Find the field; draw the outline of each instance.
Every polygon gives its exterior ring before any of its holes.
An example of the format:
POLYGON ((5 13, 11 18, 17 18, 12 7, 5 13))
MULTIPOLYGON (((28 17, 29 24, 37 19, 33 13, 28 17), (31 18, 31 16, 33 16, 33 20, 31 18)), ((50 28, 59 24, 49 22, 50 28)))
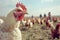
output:
MULTIPOLYGON (((28 28, 24 29, 24 27, 20 27, 20 29, 22 33, 22 40, 53 40, 51 36, 51 31, 47 29, 46 30, 46 26, 40 25, 36 23, 35 23, 33 27, 26 29, 28 28)), ((56 40, 60 40, 60 39, 54 39, 56 40)), ((4 19, 4 18, 3 17, 3 19, 4 19)))
MULTIPOLYGON (((53 40, 50 33, 50 30, 47 30, 45 26, 41 25, 35 24, 33 27, 26 30, 22 30, 22 39, 25 40, 53 40)), ((54 39, 57 40, 58 40, 58 39, 54 39)), ((21 28, 20 27, 20 29, 21 29, 21 28)), ((59 39, 59 40, 60 40, 60 39, 59 39)))

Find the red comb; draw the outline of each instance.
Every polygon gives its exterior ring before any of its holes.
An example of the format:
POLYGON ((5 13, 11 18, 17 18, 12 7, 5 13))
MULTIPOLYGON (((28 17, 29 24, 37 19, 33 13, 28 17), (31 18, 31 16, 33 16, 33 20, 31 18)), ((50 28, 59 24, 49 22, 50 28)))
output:
POLYGON ((26 11, 28 9, 25 7, 26 6, 21 3, 17 3, 16 6, 16 7, 20 7, 24 10, 22 11, 26 11))

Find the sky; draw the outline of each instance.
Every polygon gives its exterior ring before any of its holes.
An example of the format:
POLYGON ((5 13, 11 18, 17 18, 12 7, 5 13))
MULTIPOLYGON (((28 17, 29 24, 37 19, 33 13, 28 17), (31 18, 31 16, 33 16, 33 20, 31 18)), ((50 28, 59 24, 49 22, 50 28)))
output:
POLYGON ((60 0, 0 0, 0 16, 7 16, 8 13, 13 10, 16 6, 15 6, 17 2, 21 1, 19 2, 21 2, 26 6, 27 10, 27 11, 29 14, 25 16, 33 16, 31 15, 35 16, 39 16, 40 14, 44 15, 45 13, 47 16, 48 12, 51 12, 52 15, 60 15, 60 0))

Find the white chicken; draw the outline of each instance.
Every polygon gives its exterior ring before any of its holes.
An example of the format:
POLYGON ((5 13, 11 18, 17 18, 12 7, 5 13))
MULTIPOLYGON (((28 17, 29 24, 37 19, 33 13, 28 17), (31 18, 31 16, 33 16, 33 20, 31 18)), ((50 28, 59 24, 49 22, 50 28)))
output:
POLYGON ((4 21, 3 19, 0 19, 0 25, 5 22, 4 21))
POLYGON ((20 22, 22 19, 24 17, 25 13, 27 12, 25 11, 27 9, 25 7, 23 4, 20 4, 20 2, 16 4, 16 6, 17 8, 15 10, 11 11, 7 16, 3 24, 0 26, 0 40, 22 40, 22 35, 21 32, 19 28, 20 27, 20 22), (19 7, 22 8, 22 10, 18 8, 19 7), (16 14, 13 13, 16 11, 16 14), (19 15, 17 13, 19 13, 19 15), (23 8, 22 7, 23 7, 23 8), (17 15, 16 14, 17 14, 17 15), (17 20, 16 20, 17 19, 17 20))

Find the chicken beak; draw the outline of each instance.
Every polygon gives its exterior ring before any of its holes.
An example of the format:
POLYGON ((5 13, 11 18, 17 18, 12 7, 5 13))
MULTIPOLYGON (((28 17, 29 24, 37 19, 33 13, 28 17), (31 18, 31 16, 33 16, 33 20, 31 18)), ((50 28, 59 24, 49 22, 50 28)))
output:
POLYGON ((29 14, 27 12, 24 14, 29 14))
POLYGON ((28 12, 26 11, 24 11, 24 14, 28 14, 28 12))

